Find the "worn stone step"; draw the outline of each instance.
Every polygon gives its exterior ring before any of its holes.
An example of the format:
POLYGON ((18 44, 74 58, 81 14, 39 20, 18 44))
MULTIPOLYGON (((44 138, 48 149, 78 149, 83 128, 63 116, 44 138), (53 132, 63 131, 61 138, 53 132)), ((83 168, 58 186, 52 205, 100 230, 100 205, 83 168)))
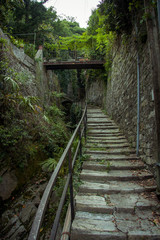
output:
POLYGON ((97 126, 88 126, 89 133, 91 130, 97 129, 98 130, 104 130, 102 131, 109 130, 120 130, 115 126, 111 125, 105 126, 106 125, 100 126, 101 125, 97 126))
MULTIPOLYGON (((113 222, 114 218, 113 215, 108 214, 100 214, 81 212, 77 212, 75 218, 75 219, 72 225, 71 235, 71 239, 74 240, 84 240, 93 239, 91 240, 98 239, 118 239, 113 237, 122 235, 121 236, 125 237, 127 235, 118 232, 115 223, 113 222)), ((123 238, 118 238, 121 239, 125 239, 123 238)))
POLYGON ((122 181, 109 181, 108 179, 107 183, 99 183, 95 182, 83 181, 82 185, 80 186, 79 191, 81 193, 92 193, 101 194, 120 193, 138 193, 147 192, 151 192, 156 190, 156 184, 154 185, 149 185, 151 180, 153 179, 149 179, 147 180, 134 182, 122 181))
POLYGON ((105 116, 107 115, 102 114, 98 114, 100 115, 96 114, 94 115, 87 115, 88 122, 89 121, 93 119, 106 119, 110 122, 112 121, 110 119, 105 116))
POLYGON ((102 113, 102 110, 99 108, 87 108, 87 113, 102 113))
POLYGON ((125 147, 108 147, 110 146, 105 147, 105 145, 104 145, 100 147, 86 146, 86 152, 90 152, 90 154, 94 153, 93 154, 96 152, 97 153, 107 154, 105 153, 110 154, 123 154, 127 155, 127 156, 131 154, 135 154, 135 151, 136 150, 132 149, 125 147))
POLYGON ((71 236, 71 240, 96 240, 94 239, 103 240, 120 240, 118 239, 125 240, 160 240, 160 232, 159 227, 154 224, 153 212, 148 210, 146 211, 136 210, 135 214, 127 213, 106 214, 98 213, 100 214, 94 213, 90 213, 79 211, 76 214, 75 219, 72 225, 71 236))
POLYGON ((94 123, 95 125, 95 123, 97 124, 102 123, 106 123, 104 124, 109 123, 113 124, 112 123, 112 121, 111 121, 106 118, 90 118, 88 119, 87 120, 88 125, 89 124, 94 123))
POLYGON ((120 133, 104 133, 106 134, 102 133, 97 133, 99 134, 95 133, 88 133, 88 137, 96 137, 100 139, 102 139, 104 137, 116 137, 114 138, 118 137, 122 137, 124 136, 120 133))
POLYGON ((103 127, 113 127, 111 126, 119 128, 112 122, 106 122, 108 123, 104 122, 100 122, 97 126, 97 123, 96 122, 92 123, 87 122, 87 127, 94 127, 98 126, 103 127))
POLYGON ((93 155, 97 155, 95 154, 102 155, 108 155, 113 154, 111 155, 116 155, 125 154, 123 155, 128 156, 132 154, 135 154, 135 150, 133 150, 122 148, 106 148, 106 151, 105 148, 86 148, 86 154, 93 155))
POLYGON ((100 148, 107 148, 105 149, 110 148, 108 149, 113 148, 117 148, 115 149, 120 148, 126 148, 130 149, 129 146, 129 145, 130 144, 121 142, 119 143, 114 143, 110 142, 112 143, 108 142, 109 143, 105 142, 99 142, 101 143, 97 142, 93 142, 95 141, 90 142, 88 141, 87 145, 86 143, 86 148, 97 148, 95 147, 100 148))
POLYGON ((134 193, 130 194, 126 193, 107 194, 99 196, 93 194, 77 195, 75 201, 76 199, 76 211, 90 212, 101 213, 108 213, 112 214, 117 212, 134 213, 136 208, 137 209, 141 209, 145 210, 150 209, 154 210, 155 209, 160 208, 158 199, 156 195, 153 191, 152 193, 145 193, 140 194, 134 193))
POLYGON ((110 169, 109 165, 108 168, 107 167, 106 171, 97 171, 85 169, 83 169, 80 175, 80 178, 85 181, 86 181, 105 182, 109 180, 112 181, 131 181, 149 179, 153 177, 153 176, 149 171, 142 169, 144 170, 110 170, 110 169))
POLYGON ((114 142, 125 141, 126 143, 126 138, 125 137, 121 135, 121 136, 108 135, 102 136, 103 135, 97 136, 89 135, 88 133, 87 138, 88 140, 86 141, 91 141, 92 140, 96 141, 97 140, 100 144, 100 142, 109 141, 116 141, 114 142))
POLYGON ((86 152, 89 156, 88 160, 83 163, 83 169, 80 175, 82 183, 79 188, 79 192, 75 200, 76 204, 76 215, 72 225, 71 240, 115 240, 119 239, 126 240, 160 240, 160 228, 159 223, 154 215, 154 212, 160 216, 159 210, 159 201, 157 200, 155 192, 156 186, 152 173, 145 170, 144 163, 135 155, 135 151, 129 147, 128 142, 114 122, 103 114, 99 108, 97 108, 88 110, 88 120, 87 124, 88 128, 86 152))
POLYGON ((131 155, 117 154, 98 154, 94 153, 90 154, 86 152, 87 155, 89 155, 89 160, 102 160, 106 161, 104 160, 110 160, 108 161, 113 160, 113 161, 120 160, 136 160, 140 159, 135 155, 131 155))
POLYGON ((94 137, 90 137, 87 139, 87 143, 90 144, 94 143, 95 144, 128 144, 125 138, 124 137, 122 138, 117 138, 119 139, 115 138, 111 138, 109 137, 107 138, 101 139, 94 137))
POLYGON ((101 136, 99 137, 105 136, 103 137, 108 136, 123 136, 121 132, 119 130, 115 129, 116 130, 96 130, 98 131, 94 130, 89 130, 88 132, 88 136, 94 136, 96 137, 101 136))
POLYGON ((114 161, 107 161, 103 160, 101 161, 87 161, 83 163, 83 169, 94 170, 96 171, 108 169, 108 165, 109 165, 111 170, 134 170, 139 169, 137 170, 144 169, 144 167, 145 167, 143 162, 141 161, 134 160, 132 161, 125 161, 127 160, 119 161, 120 160, 114 161))
POLYGON ((122 133, 118 130, 120 129, 105 129, 107 130, 102 129, 98 129, 94 128, 96 129, 91 129, 87 132, 90 134, 91 133, 101 134, 100 133, 106 134, 110 133, 111 134, 118 133, 122 133))

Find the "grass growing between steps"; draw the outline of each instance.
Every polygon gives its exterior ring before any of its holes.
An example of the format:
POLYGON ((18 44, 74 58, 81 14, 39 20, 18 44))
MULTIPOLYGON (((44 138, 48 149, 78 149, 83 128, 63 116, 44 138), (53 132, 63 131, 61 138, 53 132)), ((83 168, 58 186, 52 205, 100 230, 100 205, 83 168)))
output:
POLYGON ((90 146, 86 147, 91 151, 106 151, 106 149, 107 148, 103 147, 98 146, 98 143, 90 143, 90 146))
POLYGON ((92 151, 107 151, 106 148, 102 147, 92 147, 90 148, 89 146, 89 150, 92 151))
POLYGON ((76 195, 82 182, 80 179, 80 174, 82 170, 82 166, 83 162, 89 160, 90 156, 85 154, 82 154, 82 156, 79 156, 77 161, 76 162, 74 169, 73 180, 74 195, 76 195))
POLYGON ((108 174, 109 173, 111 169, 111 164, 109 160, 108 159, 106 163, 106 160, 102 159, 101 161, 98 160, 100 164, 102 164, 106 166, 106 170, 108 174))

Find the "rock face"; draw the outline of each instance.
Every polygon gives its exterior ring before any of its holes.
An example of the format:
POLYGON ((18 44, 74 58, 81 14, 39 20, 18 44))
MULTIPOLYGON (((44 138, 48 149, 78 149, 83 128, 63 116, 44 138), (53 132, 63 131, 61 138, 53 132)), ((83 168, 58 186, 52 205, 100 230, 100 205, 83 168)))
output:
POLYGON ((97 106, 101 106, 103 102, 104 83, 103 82, 99 80, 99 81, 95 79, 95 81, 93 81, 89 84, 87 85, 89 85, 87 91, 87 97, 88 103, 92 104, 96 104, 97 106))
POLYGON ((2 180, 0 184, 0 198, 1 196, 2 200, 5 200, 9 198, 14 190, 16 189, 17 185, 18 181, 17 183, 17 177, 16 179, 15 172, 13 171, 8 171, 6 172, 2 175, 1 176, 2 180))
POLYGON ((45 188, 47 183, 43 181, 42 183, 40 179, 40 181, 36 179, 33 179, 33 182, 29 184, 23 192, 21 192, 20 196, 12 200, 12 202, 9 209, 9 207, 8 206, 8 210, 3 213, 0 220, 0 239, 11 240, 27 240, 30 229, 38 206, 39 205, 42 194, 45 188))
POLYGON ((152 173, 146 169, 145 165, 140 158, 137 158, 133 151, 129 146, 126 139, 113 121, 104 115, 100 109, 92 109, 92 108, 88 110, 88 133, 86 150, 86 154, 89 156, 87 161, 83 165, 81 176, 82 184, 80 185, 79 192, 75 198, 76 215, 72 225, 71 236, 71 240, 92 240, 96 239, 101 240, 119 240, 156 240, 160 239, 160 205, 155 193, 156 185, 152 173))

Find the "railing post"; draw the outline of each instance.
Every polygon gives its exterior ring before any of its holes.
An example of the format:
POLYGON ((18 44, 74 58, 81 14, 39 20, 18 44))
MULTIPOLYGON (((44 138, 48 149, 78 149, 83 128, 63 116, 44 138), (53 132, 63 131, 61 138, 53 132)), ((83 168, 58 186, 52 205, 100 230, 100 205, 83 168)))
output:
POLYGON ((82 155, 82 145, 81 132, 81 125, 79 128, 79 135, 80 147, 79 145, 80 153, 80 158, 82 155))
POLYGON ((87 142, 87 108, 86 106, 86 110, 84 118, 84 133, 85 141, 85 145, 87 142))
POLYGON ((72 171, 72 160, 71 151, 71 147, 68 152, 69 167, 70 182, 69 186, 70 184, 70 198, 71 212, 71 222, 73 221, 74 217, 74 203, 73 190, 73 186, 72 171))

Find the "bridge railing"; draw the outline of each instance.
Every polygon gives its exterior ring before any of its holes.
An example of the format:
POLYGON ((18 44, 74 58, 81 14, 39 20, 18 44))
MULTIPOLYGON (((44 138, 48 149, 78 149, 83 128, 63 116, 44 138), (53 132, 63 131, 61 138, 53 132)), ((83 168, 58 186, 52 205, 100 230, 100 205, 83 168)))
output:
POLYGON ((74 205, 73 186, 73 182, 72 178, 74 165, 77 158, 78 152, 81 156, 82 152, 82 137, 84 136, 86 141, 87 119, 87 105, 86 105, 81 118, 70 140, 69 140, 68 144, 61 157, 49 181, 44 192, 37 211, 28 239, 29 240, 38 240, 39 238, 41 226, 42 226, 45 213, 47 209, 53 188, 55 186, 56 180, 64 162, 68 159, 68 165, 69 169, 68 174, 66 181, 60 201, 56 214, 56 215, 51 232, 50 239, 55 240, 56 236, 61 214, 67 193, 69 187, 70 195, 71 217, 71 221, 73 221, 74 217, 74 205), (74 153, 72 151, 72 145, 76 137, 78 137, 79 141, 78 142, 77 147, 74 153))
MULTIPOLYGON (((57 61, 74 61, 72 60, 78 61, 76 60, 81 61, 88 60, 88 56, 87 58, 82 51, 78 51, 76 50, 74 51, 70 50, 66 50, 50 51, 49 54, 45 50, 44 48, 43 52, 44 50, 44 58, 48 61, 49 59, 57 61)), ((92 56, 89 57, 90 60, 104 60, 102 59, 97 59, 97 55, 94 56, 92 53, 92 56)))

